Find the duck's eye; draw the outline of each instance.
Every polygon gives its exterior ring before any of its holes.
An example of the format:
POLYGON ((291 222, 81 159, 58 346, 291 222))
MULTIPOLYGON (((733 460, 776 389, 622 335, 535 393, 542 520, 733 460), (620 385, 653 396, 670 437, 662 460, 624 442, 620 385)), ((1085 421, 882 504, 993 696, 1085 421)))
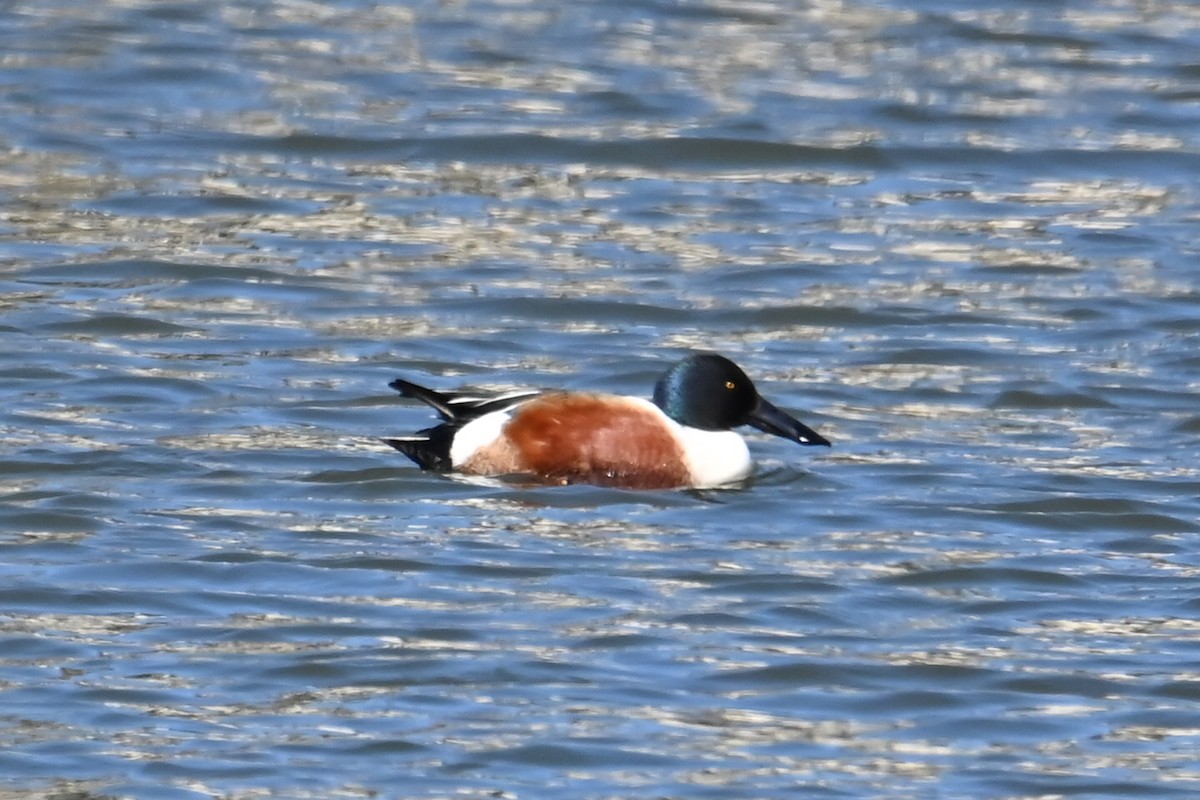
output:
POLYGON ((725 383, 725 388, 728 390, 735 390, 736 386, 735 382, 727 380, 725 383))

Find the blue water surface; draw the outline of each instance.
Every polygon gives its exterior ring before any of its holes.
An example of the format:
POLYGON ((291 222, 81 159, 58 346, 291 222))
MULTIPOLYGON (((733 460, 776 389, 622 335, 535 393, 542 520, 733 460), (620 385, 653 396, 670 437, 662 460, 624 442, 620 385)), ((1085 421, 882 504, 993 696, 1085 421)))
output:
POLYGON ((0 9, 0 797, 59 798, 984 798, 1194 798, 1200 790, 1200 596, 1197 374, 1200 321, 1196 234, 1200 131, 1200 9, 1169 2, 520 2, 52 2, 0 9), (399 375, 440 388, 550 386, 646 395, 664 367, 691 350, 718 350, 740 362, 768 397, 832 439, 829 452, 747 431, 758 468, 743 485, 710 491, 642 492, 423 474, 378 439, 428 426, 432 414, 386 388, 399 375))

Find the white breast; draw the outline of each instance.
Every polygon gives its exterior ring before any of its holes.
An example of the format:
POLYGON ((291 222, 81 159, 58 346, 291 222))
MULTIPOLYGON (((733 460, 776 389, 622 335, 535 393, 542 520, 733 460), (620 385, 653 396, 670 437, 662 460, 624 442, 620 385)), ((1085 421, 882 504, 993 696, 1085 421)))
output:
POLYGON ((709 431, 680 425, 668 417, 651 401, 638 398, 627 398, 631 401, 643 403, 662 417, 664 423, 671 427, 682 447, 694 488, 711 488, 743 479, 751 473, 753 466, 747 444, 740 434, 733 431, 709 431))
POLYGON ((680 426, 680 434, 689 468, 693 477, 693 485, 697 488, 713 487, 741 480, 750 474, 753 466, 747 444, 739 434, 733 431, 708 431, 680 426))

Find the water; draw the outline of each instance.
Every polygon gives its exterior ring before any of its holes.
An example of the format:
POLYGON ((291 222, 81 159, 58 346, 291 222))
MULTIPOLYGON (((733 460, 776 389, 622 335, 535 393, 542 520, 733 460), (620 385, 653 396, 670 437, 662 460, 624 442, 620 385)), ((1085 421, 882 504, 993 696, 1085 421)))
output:
POLYGON ((1200 791, 1200 596, 1197 374, 1200 316, 1195 235, 1200 136, 1200 10, 1165 2, 462 3, 86 3, 57 0, 0 11, 0 437, 0 796, 65 798, 444 797, 900 798, 1193 797, 1200 791), (439 387, 553 385, 646 395, 662 367, 693 347, 726 352, 757 378, 764 393, 835 441, 827 453, 752 434, 759 469, 743 488, 705 492, 637 492, 446 479, 421 473, 376 439, 428 425, 430 413, 385 388, 399 374, 439 387))

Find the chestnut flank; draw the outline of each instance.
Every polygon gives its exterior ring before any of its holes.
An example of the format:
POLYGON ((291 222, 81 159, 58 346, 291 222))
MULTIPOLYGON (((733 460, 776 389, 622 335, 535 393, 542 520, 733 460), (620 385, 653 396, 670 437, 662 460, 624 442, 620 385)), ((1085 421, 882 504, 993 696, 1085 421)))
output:
POLYGON ((548 483, 587 483, 608 486, 644 489, 686 487, 691 481, 681 446, 661 414, 642 402, 612 395, 569 393, 550 393, 523 404, 504 428, 498 441, 478 449, 460 468, 462 472, 485 475, 531 474, 548 483))

